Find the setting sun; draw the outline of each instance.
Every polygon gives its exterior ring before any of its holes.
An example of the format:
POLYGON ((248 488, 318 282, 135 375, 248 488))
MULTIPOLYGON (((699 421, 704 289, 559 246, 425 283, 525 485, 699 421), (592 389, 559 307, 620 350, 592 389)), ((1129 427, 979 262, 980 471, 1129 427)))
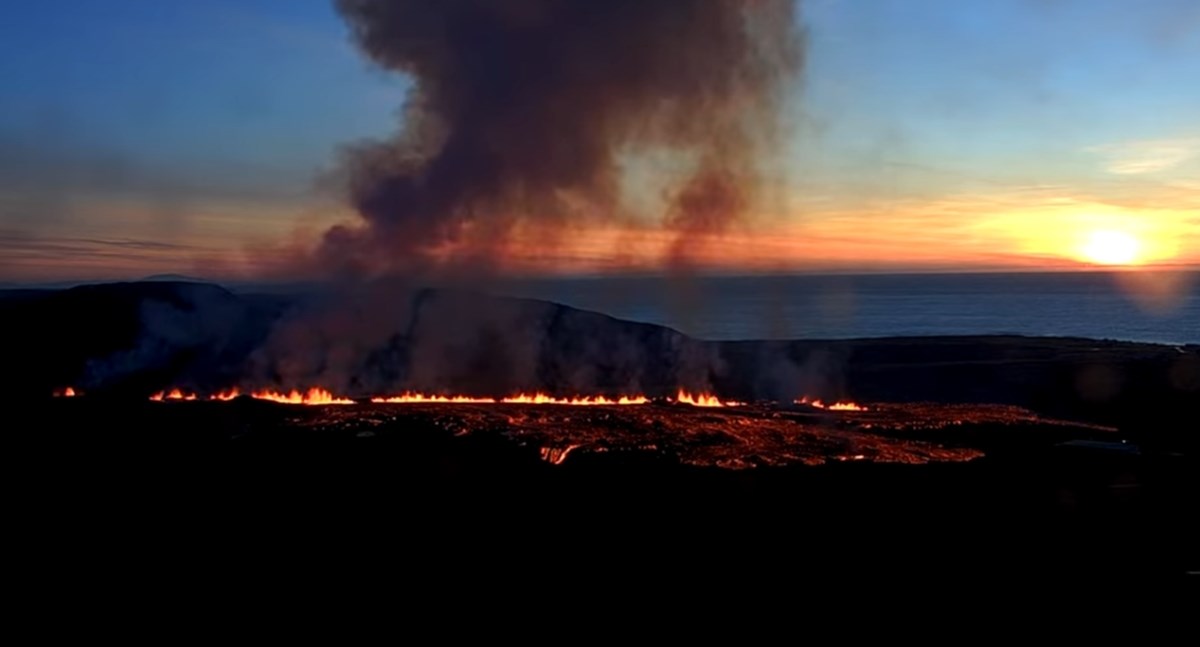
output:
POLYGON ((1118 230, 1098 230, 1092 232, 1087 238, 1080 250, 1083 260, 1093 263, 1107 265, 1125 265, 1137 263, 1141 260, 1142 250, 1141 240, 1127 232, 1118 230))

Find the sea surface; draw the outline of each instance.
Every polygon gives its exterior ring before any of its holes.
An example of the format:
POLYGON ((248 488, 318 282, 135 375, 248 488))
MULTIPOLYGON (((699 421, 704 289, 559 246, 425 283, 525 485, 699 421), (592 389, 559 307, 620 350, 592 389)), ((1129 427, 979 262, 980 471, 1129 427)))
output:
POLYGON ((549 300, 622 318, 665 325, 700 338, 716 340, 767 339, 835 339, 869 337, 996 334, 1081 337, 1176 344, 1200 343, 1200 272, 1135 272, 815 275, 734 277, 622 277, 525 280, 492 287, 493 292, 549 300))

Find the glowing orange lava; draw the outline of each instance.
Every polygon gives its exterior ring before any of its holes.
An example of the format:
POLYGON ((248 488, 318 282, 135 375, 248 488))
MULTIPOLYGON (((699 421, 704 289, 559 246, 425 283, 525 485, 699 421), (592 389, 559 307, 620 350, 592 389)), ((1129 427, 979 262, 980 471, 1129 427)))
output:
POLYGON ((423 403, 496 403, 495 398, 481 398, 465 396, 453 396, 431 395, 410 392, 406 392, 397 396, 376 397, 370 398, 372 403, 402 404, 423 403))
POLYGON ((180 388, 174 388, 168 391, 161 391, 152 395, 150 398, 153 401, 175 400, 176 401, 193 401, 199 398, 193 393, 184 393, 180 388))
POLYGON ((80 394, 72 387, 65 387, 67 388, 56 390, 53 392, 54 397, 75 397, 80 394))
POLYGON ((680 403, 700 407, 716 407, 737 406, 741 403, 731 401, 723 402, 714 395, 704 393, 692 394, 680 388, 676 396, 676 401, 680 403))
MULTIPOLYGON (((315 405, 337 405, 354 404, 353 400, 334 396, 330 391, 320 388, 311 388, 306 391, 293 390, 287 393, 271 390, 261 390, 246 394, 237 388, 231 388, 216 393, 206 398, 212 401, 229 401, 244 395, 257 399, 288 404, 315 405)), ((150 396, 150 400, 158 402, 167 401, 195 401, 201 399, 198 395, 184 391, 178 388, 173 388, 168 391, 161 391, 150 396)))
POLYGON ((566 398, 558 398, 541 393, 531 395, 521 394, 504 398, 502 402, 508 403, 553 404, 577 406, 610 405, 633 405, 649 403, 649 399, 644 396, 622 396, 616 399, 612 399, 602 396, 590 396, 566 398))
MULTIPOLYGON (((372 397, 369 402, 381 404, 449 403, 454 404, 539 404, 577 406, 620 406, 649 404, 652 400, 644 395, 625 395, 613 397, 599 395, 558 397, 543 393, 521 393, 500 398, 457 395, 436 395, 409 391, 397 395, 372 397)), ((317 386, 306 391, 293 390, 286 392, 267 390, 244 392, 235 387, 218 392, 203 399, 214 401, 229 401, 242 396, 285 404, 314 405, 343 405, 356 404, 352 399, 336 396, 329 390, 317 386)), ((722 401, 716 396, 706 393, 691 393, 681 389, 674 400, 678 403, 701 407, 717 407, 738 406, 740 402, 722 401)), ((154 401, 193 401, 201 399, 197 394, 173 387, 168 391, 160 391, 149 398, 154 401)))
POLYGON ((548 404, 578 406, 612 406, 646 404, 651 401, 646 396, 621 396, 615 399, 602 396, 580 396, 565 398, 555 397, 544 393, 518 394, 498 399, 481 397, 432 395, 409 392, 394 396, 371 398, 372 403, 475 403, 479 404, 496 403, 525 404, 548 404))
POLYGON ((352 399, 336 397, 328 390, 317 387, 313 387, 303 392, 295 390, 286 393, 269 390, 252 392, 251 397, 258 399, 287 404, 318 405, 345 405, 356 404, 352 399))
POLYGON ((806 396, 793 401, 797 404, 807 405, 815 408, 836 411, 868 411, 868 408, 853 402, 836 402, 828 405, 819 399, 810 399, 806 396))

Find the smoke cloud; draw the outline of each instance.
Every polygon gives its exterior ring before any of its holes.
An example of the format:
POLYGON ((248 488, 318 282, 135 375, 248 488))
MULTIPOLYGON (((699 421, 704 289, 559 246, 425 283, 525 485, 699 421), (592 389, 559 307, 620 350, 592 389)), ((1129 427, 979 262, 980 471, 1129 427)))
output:
POLYGON ((721 232, 756 206, 764 161, 779 138, 781 107, 802 63, 803 44, 794 22, 795 1, 791 0, 340 0, 336 3, 361 50, 381 68, 409 75, 414 83, 403 110, 403 126, 393 138, 348 148, 339 175, 362 222, 327 230, 317 254, 332 269, 355 276, 420 271, 463 261, 502 262, 506 247, 517 231, 533 232, 542 246, 569 226, 636 216, 678 233, 670 255, 686 258, 687 240, 695 234, 721 232), (684 171, 661 183, 665 205, 659 214, 630 214, 621 199, 623 156, 666 151, 684 161, 684 171))

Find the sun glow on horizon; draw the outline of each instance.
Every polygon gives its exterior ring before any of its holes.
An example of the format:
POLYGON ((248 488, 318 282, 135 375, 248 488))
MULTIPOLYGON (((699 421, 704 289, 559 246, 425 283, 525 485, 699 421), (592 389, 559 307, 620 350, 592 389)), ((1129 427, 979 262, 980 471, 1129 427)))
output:
MULTIPOLYGON (((460 241, 436 252, 435 260, 453 271, 457 259, 476 260, 485 253, 495 272, 515 276, 562 276, 689 271, 743 273, 1014 270, 1145 269, 1159 266, 1200 267, 1200 194, 1173 194, 1148 205, 1122 206, 1087 197, 1014 189, 892 201, 828 202, 794 213, 754 213, 730 230, 681 233, 659 223, 598 219, 547 226, 538 220, 516 220, 511 231, 478 249, 460 241)), ((158 249, 154 239, 138 240, 136 230, 86 230, 87 240, 75 234, 0 242, 0 280, 23 282, 88 279, 135 280, 145 275, 176 271, 216 280, 288 280, 319 275, 319 270, 304 265, 302 253, 282 246, 251 254, 205 236, 170 238, 163 241, 171 253, 158 249), (102 242, 110 237, 139 251, 114 257, 105 245, 88 242, 94 237, 102 242), (56 250, 65 245, 82 246, 77 258, 60 258, 56 250), (170 246, 181 245, 196 252, 192 258, 170 246)), ((327 223, 354 223, 347 214, 340 212, 327 223)))
POLYGON ((1095 268, 1134 269, 1195 264, 1200 258, 1196 254, 1197 231, 1194 220, 1195 212, 1185 208, 1132 208, 1074 199, 1059 199, 1023 208, 1010 208, 981 218, 981 224, 970 232, 978 240, 987 241, 999 250, 1007 249, 1026 258, 1039 260, 1044 265, 1058 264, 1063 269, 1095 268))
POLYGON ((1143 243, 1139 238, 1126 231, 1111 229, 1101 229, 1090 232, 1079 250, 1082 260, 1099 265, 1127 265, 1140 264, 1143 260, 1143 243))

